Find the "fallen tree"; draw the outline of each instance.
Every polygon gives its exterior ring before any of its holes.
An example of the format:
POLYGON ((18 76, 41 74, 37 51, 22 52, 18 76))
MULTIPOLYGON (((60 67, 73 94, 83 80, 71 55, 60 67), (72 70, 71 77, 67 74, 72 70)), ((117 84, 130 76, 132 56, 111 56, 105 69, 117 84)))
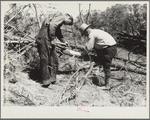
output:
MULTIPOLYGON (((137 73, 146 75, 146 63, 143 63, 136 61, 126 59, 116 56, 115 59, 120 60, 127 64, 127 63, 130 65, 126 66, 125 66, 120 62, 122 64, 117 63, 113 63, 112 66, 113 67, 115 67, 119 69, 126 70, 133 72, 136 72, 137 73)), ((80 45, 69 44, 69 48, 70 47, 72 48, 70 49, 66 46, 64 45, 66 44, 56 41, 52 43, 55 44, 57 53, 58 53, 61 55, 65 54, 63 55, 76 56, 81 56, 81 53, 79 52, 74 51, 73 49, 77 49, 81 51, 85 50, 84 49, 84 46, 80 45)), ((19 44, 24 43, 29 43, 31 44, 26 46, 28 47, 25 46, 24 50, 19 54, 22 55, 29 50, 34 46, 36 46, 36 43, 29 40, 30 41, 23 40, 25 41, 21 40, 23 41, 5 41, 3 42, 12 44, 15 43, 19 44)), ((89 56, 90 54, 92 55, 94 54, 90 53, 89 52, 89 56)))

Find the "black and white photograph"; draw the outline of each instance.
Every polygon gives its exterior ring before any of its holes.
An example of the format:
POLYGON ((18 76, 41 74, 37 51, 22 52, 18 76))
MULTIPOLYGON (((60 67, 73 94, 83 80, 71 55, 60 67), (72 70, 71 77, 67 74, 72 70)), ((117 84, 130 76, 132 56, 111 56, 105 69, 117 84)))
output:
POLYGON ((149 62, 149 1, 65 1, 2 1, 1 4, 1 100, 2 116, 5 118, 13 118, 17 117, 21 118, 25 116, 28 118, 40 118, 39 115, 43 118, 60 118, 81 118, 108 118, 123 118, 128 116, 130 118, 139 117, 148 118, 149 114, 149 66, 147 66, 149 62), (37 112, 32 112, 36 109, 40 110, 37 112), (125 111, 127 112, 118 113, 118 111, 125 111))

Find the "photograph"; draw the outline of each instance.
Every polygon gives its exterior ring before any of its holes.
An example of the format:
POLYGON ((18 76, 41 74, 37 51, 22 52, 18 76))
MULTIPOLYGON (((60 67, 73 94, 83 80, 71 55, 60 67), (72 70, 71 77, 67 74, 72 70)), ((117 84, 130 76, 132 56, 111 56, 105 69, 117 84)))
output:
MULTIPOLYGON (((1 100, 2 116, 6 118, 21 116, 21 114, 31 113, 36 109, 40 109, 43 113, 44 118, 49 116, 54 118, 54 116, 72 118, 89 116, 88 118, 94 117, 99 118, 103 116, 105 118, 109 117, 110 118, 128 116, 131 118, 138 116, 145 117, 149 117, 149 66, 147 66, 149 62, 149 1, 65 1, 1 1, 1 100), (126 113, 117 114, 120 110, 127 111, 126 113), (79 113, 79 115, 75 115, 75 113, 79 113), (49 115, 44 114, 49 113, 49 115)), ((39 112, 33 114, 33 117, 40 116, 39 112)), ((26 117, 28 118, 32 117, 32 114, 26 117)))

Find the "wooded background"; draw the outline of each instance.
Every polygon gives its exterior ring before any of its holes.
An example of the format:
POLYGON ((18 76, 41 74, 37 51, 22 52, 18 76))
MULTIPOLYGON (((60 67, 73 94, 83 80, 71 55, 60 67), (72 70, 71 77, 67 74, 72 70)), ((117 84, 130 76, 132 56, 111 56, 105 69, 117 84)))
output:
MULTIPOLYGON (((80 15, 81 13, 83 17, 83 19, 87 24, 91 24, 92 28, 101 29, 105 30, 109 33, 116 39, 119 44, 123 44, 126 48, 131 49, 134 47, 132 46, 138 46, 138 50, 137 51, 143 54, 147 53, 146 52, 147 22, 147 6, 146 4, 140 5, 142 4, 136 4, 130 5, 126 4, 118 4, 106 9, 106 11, 94 10, 80 11, 80 15)), ((43 13, 38 11, 37 9, 39 9, 41 5, 37 4, 33 4, 21 5, 14 3, 16 4, 10 4, 10 8, 5 15, 4 21, 5 25, 4 27, 5 33, 5 40, 9 40, 8 39, 16 36, 17 37, 24 37, 25 35, 29 35, 33 37, 34 37, 38 34, 39 28, 41 25, 43 18, 47 16, 43 13), (30 10, 31 10, 36 14, 31 14, 30 10), (17 29, 13 29, 13 27, 15 28, 17 29)), ((72 38, 68 38, 69 31, 70 33, 71 31, 73 37, 78 41, 77 43, 81 44, 85 43, 82 41, 81 43, 81 37, 78 28, 81 24, 82 22, 79 15, 76 19, 74 25, 72 26, 73 32, 69 27, 64 29, 66 35, 68 42, 72 42, 73 40, 72 38)), ((50 3, 49 5, 50 10, 49 15, 52 11, 52 8, 50 3)), ((81 8, 82 10, 82 5, 81 8)), ((89 8, 90 10, 90 5, 89 8)))

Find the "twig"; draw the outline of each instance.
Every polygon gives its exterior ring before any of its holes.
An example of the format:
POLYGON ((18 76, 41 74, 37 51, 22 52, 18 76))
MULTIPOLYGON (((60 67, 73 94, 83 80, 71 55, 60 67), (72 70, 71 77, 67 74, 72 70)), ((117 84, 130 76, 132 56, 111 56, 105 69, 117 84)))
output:
POLYGON ((139 59, 143 57, 143 55, 140 56, 140 57, 135 60, 135 62, 138 62, 139 59))
POLYGON ((133 46, 135 47, 131 50, 130 51, 128 54, 128 61, 130 61, 130 55, 133 50, 138 47, 140 46, 138 44, 137 46, 133 46))
POLYGON ((31 23, 31 22, 26 16, 25 18, 29 23, 29 25, 28 25, 32 30, 35 34, 35 29, 34 31, 32 27, 33 23, 31 23))
POLYGON ((113 94, 110 94, 116 98, 116 100, 121 107, 122 107, 122 105, 119 101, 117 96, 113 94))

